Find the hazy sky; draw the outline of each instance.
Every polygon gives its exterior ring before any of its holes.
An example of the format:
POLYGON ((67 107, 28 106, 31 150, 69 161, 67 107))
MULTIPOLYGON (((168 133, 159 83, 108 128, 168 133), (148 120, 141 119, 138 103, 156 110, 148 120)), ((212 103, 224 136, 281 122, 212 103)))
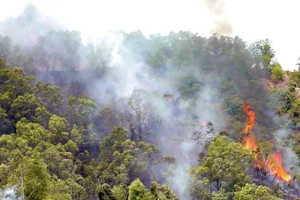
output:
POLYGON ((123 30, 127 32, 140 30, 147 35, 154 33, 168 34, 171 31, 177 31, 181 30, 195 32, 202 36, 210 36, 216 25, 216 21, 224 21, 233 28, 229 36, 234 36, 238 35, 248 43, 261 39, 269 38, 272 42, 272 45, 276 52, 277 59, 281 64, 283 68, 291 70, 296 69, 297 58, 300 56, 300 32, 298 11, 300 7, 300 0, 150 0, 85 0, 83 1, 77 0, 10 0, 1 3, 2 7, 0 14, 0 21, 10 16, 15 16, 21 13, 28 2, 32 2, 43 13, 53 17, 68 28, 80 31, 85 38, 102 34, 109 30, 123 30))

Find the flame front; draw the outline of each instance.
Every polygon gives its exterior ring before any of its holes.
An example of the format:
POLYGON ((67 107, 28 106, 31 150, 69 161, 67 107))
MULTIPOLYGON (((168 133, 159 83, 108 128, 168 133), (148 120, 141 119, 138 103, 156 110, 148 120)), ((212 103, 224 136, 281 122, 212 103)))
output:
POLYGON ((255 158, 257 158, 257 152, 258 144, 255 136, 252 132, 251 134, 250 132, 253 127, 255 118, 255 112, 250 110, 250 104, 244 104, 243 109, 244 111, 247 115, 247 119, 248 123, 245 129, 245 133, 246 135, 244 139, 244 147, 247 148, 252 149, 255 155, 255 158))
POLYGON ((285 171, 282 165, 282 156, 281 158, 282 151, 278 151, 277 153, 270 156, 268 163, 268 169, 270 170, 271 174, 278 177, 278 178, 283 180, 287 182, 291 181, 291 176, 285 172, 285 171))
POLYGON ((282 180, 289 182, 291 181, 291 176, 285 172, 285 171, 282 165, 282 160, 281 155, 282 151, 277 152, 277 153, 270 156, 268 160, 263 159, 258 156, 258 143, 256 138, 254 134, 250 132, 252 129, 254 124, 255 118, 256 117, 255 112, 250 110, 250 104, 244 104, 243 109, 244 111, 247 115, 247 119, 248 123, 245 129, 245 133, 244 142, 243 144, 245 148, 248 148, 253 150, 255 157, 255 166, 260 169, 269 171, 272 175, 277 177, 282 180))
POLYGON ((247 148, 252 149, 255 155, 255 158, 257 158, 257 154, 256 150, 257 152, 258 144, 256 138, 254 134, 251 134, 247 135, 244 139, 244 147, 247 148))
POLYGON ((247 119, 248 123, 245 129, 245 133, 246 133, 250 132, 253 127, 255 118, 256 117, 255 112, 250 110, 250 106, 251 108, 250 104, 246 104, 248 103, 244 104, 243 109, 244 111, 247 115, 247 119))

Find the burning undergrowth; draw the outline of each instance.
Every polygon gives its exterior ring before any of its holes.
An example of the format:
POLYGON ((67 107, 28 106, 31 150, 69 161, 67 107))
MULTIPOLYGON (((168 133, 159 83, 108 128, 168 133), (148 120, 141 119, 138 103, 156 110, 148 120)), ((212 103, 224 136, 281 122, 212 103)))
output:
POLYGON ((299 184, 293 175, 297 170, 295 169, 296 163, 298 159, 294 152, 292 151, 290 147, 282 145, 284 142, 283 138, 287 135, 287 131, 278 131, 273 135, 275 135, 275 139, 271 141, 259 141, 256 137, 254 132, 251 132, 256 118, 256 114, 255 111, 251 110, 251 105, 247 103, 243 105, 243 109, 247 116, 247 122, 248 122, 244 131, 243 144, 244 147, 252 150, 255 158, 254 163, 254 168, 256 169, 256 173, 255 178, 259 178, 258 184, 262 184, 270 186, 274 185, 279 184, 281 188, 284 192, 287 199, 294 195, 299 195, 297 191, 298 191, 299 184), (283 134, 286 134, 284 137, 283 134))

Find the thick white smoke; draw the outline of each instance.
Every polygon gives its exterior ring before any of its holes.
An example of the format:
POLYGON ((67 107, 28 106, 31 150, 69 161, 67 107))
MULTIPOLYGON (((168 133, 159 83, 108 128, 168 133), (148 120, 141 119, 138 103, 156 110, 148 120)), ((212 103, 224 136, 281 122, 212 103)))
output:
MULTIPOLYGON (((203 77, 203 86, 194 98, 184 99, 181 95, 176 86, 181 80, 175 76, 177 70, 175 66, 167 66, 163 76, 154 76, 150 71, 145 58, 136 59, 135 54, 124 45, 124 37, 118 33, 109 35, 106 39, 108 46, 111 46, 110 60, 107 66, 109 74, 103 74, 101 78, 92 80, 88 92, 89 96, 96 100, 100 108, 108 106, 119 99, 123 99, 124 106, 127 104, 136 89, 145 91, 146 96, 141 106, 150 105, 147 109, 143 111, 148 113, 145 121, 151 121, 149 115, 155 115, 160 122, 160 124, 156 131, 148 136, 155 142, 162 154, 173 156, 176 159, 175 168, 172 172, 172 177, 168 179, 171 186, 181 199, 188 199, 190 178, 187 172, 189 168, 196 165, 198 153, 202 150, 202 143, 192 139, 192 134, 196 131, 203 131, 201 141, 209 141, 215 136, 210 133, 206 133, 201 124, 203 120, 212 122, 216 132, 222 130, 226 125, 221 107, 221 102, 216 84, 216 79, 212 76, 204 75, 200 72, 194 72, 195 76, 203 77), (212 88, 211 84, 215 84, 212 88)), ((85 76, 83 69, 81 76, 85 76)), ((129 110, 128 113, 135 113, 129 110)))
POLYGON ((8 188, 7 188, 3 190, 0 190, 0 194, 1 194, 0 198, 4 200, 19 200, 23 199, 21 197, 17 197, 16 193, 15 192, 15 188, 17 187, 13 186, 8 188))

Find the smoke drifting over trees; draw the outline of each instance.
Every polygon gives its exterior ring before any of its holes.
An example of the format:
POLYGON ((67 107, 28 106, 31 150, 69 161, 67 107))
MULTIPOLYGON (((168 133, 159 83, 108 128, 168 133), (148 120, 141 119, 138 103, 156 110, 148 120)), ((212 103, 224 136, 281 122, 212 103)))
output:
POLYGON ((281 81, 282 77, 273 74, 283 73, 280 64, 274 60, 274 52, 268 40, 259 41, 249 46, 241 38, 224 36, 232 32, 232 28, 226 20, 225 1, 206 1, 207 6, 213 14, 221 17, 220 21, 216 20, 215 34, 208 38, 189 32, 173 32, 165 36, 158 34, 147 37, 140 31, 126 33, 121 31, 112 33, 96 41, 90 41, 83 43, 79 32, 62 28, 58 23, 42 16, 33 5, 29 5, 21 16, 9 19, 0 24, 0 86, 0 154, 1 189, 15 188, 15 193, 22 198, 48 199, 154 199, 200 199, 237 198, 252 191, 259 193, 261 189, 267 197, 276 197, 298 196, 298 166, 283 157, 284 166, 293 178, 293 182, 287 183, 253 166, 254 153, 242 145, 247 116, 243 110, 243 103, 250 103, 252 108, 256 113, 256 120, 252 130, 257 137, 260 153, 267 158, 274 149, 289 149, 294 157, 299 155, 297 138, 299 133, 299 101, 293 93, 300 85, 299 72, 290 72, 291 81, 288 89, 270 91, 262 80, 268 80, 275 84, 281 81), (287 137, 280 137, 279 133, 283 130, 287 137), (283 145, 290 138, 293 142, 283 145), (266 185, 258 187, 252 183, 266 185), (42 186, 38 188, 39 180, 42 186))

